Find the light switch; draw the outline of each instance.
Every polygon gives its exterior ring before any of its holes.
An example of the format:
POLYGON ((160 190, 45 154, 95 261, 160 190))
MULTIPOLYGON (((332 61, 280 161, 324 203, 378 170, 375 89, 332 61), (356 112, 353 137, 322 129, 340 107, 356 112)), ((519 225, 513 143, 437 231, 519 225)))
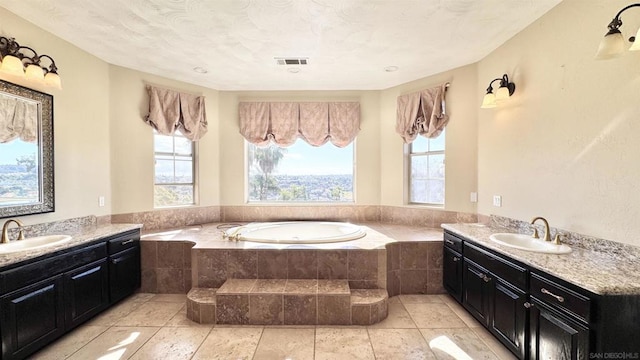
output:
POLYGON ((496 207, 501 207, 502 205, 502 199, 500 195, 494 195, 493 198, 493 205, 496 207))
POLYGON ((105 205, 105 197, 103 196, 99 196, 99 205, 100 207, 104 207, 105 205))
POLYGON ((470 202, 475 203, 477 203, 478 199, 478 197, 477 192, 471 192, 470 195, 470 202))

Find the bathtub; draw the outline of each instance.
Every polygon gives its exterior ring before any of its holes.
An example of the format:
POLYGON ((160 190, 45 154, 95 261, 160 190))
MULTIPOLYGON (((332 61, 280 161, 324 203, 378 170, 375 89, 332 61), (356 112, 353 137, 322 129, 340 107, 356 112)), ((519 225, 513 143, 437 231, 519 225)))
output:
POLYGON ((342 242, 359 239, 365 236, 366 232, 359 226, 348 223, 338 222, 294 221, 286 222, 274 222, 252 223, 246 225, 230 228, 224 232, 224 237, 233 240, 267 243, 303 244, 308 243, 325 243, 342 242))

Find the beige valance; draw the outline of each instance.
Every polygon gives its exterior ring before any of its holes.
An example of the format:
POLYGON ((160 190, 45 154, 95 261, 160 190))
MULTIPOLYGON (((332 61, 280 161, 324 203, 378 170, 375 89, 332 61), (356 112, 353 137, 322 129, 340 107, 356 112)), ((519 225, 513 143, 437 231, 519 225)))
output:
POLYGON ((360 103, 349 102, 240 102, 239 110, 240 133, 249 142, 258 145, 265 145, 271 141, 281 146, 285 147, 293 144, 299 136, 312 146, 320 146, 329 141, 337 147, 345 147, 354 140, 360 129, 360 103))
POLYGON ((7 143, 18 138, 26 142, 34 143, 38 141, 38 104, 7 96, 0 96, 0 143, 7 143))
POLYGON ((156 129, 160 134, 169 135, 173 134, 175 130, 179 129, 184 136, 193 141, 196 141, 203 137, 207 130, 207 124, 204 97, 190 94, 176 92, 171 90, 148 86, 147 89, 149 96, 149 113, 145 118, 145 122, 156 129))
POLYGON ((397 111, 396 132, 400 134, 405 143, 411 143, 419 135, 429 138, 435 138, 440 134, 447 124, 449 120, 449 116, 445 113, 445 95, 448 84, 442 84, 442 85, 421 91, 399 96, 397 99, 397 111))

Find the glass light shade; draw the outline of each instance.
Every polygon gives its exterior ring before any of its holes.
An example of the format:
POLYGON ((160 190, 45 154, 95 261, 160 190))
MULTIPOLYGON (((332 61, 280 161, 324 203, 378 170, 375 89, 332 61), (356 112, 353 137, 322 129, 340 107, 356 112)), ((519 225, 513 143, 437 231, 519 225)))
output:
POLYGON ((61 84, 61 80, 58 74, 52 72, 48 72, 44 77, 45 85, 58 89, 62 89, 61 84))
POLYGON ((17 76, 24 77, 25 73, 24 72, 24 68, 21 60, 13 55, 8 55, 3 58, 2 63, 0 70, 5 73, 17 76))
POLYGON ((496 91, 495 100, 497 102, 504 101, 510 97, 509 89, 506 87, 501 87, 496 91))
POLYGON ((34 64, 29 64, 31 65, 28 65, 25 71, 26 78, 33 81, 39 82, 43 82, 44 80, 44 73, 43 69, 39 66, 34 64))
POLYGON ((640 51, 640 27, 635 37, 635 40, 629 49, 629 51, 640 51))
POLYGON ((596 59, 601 60, 614 58, 621 55, 624 51, 624 39, 621 33, 617 31, 605 35, 600 44, 598 50, 596 54, 596 59))
POLYGON ((482 108, 492 108, 496 107, 496 96, 492 93, 488 93, 484 96, 483 101, 481 107, 482 108))

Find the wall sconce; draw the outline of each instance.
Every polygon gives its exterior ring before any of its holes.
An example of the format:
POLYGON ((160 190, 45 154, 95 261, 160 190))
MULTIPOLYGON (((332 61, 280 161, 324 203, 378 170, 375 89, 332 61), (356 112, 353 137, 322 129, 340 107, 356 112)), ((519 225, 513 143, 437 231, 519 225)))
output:
POLYGON ((488 87, 482 103, 481 108, 492 108, 496 107, 498 103, 509 98, 515 91, 515 84, 509 81, 508 75, 504 74, 502 78, 498 78, 491 81, 488 87), (497 81, 500 81, 500 86, 494 95, 493 90, 492 84, 497 81))
POLYGON ((57 72, 57 68, 53 59, 48 55, 38 55, 36 51, 29 47, 19 45, 14 38, 9 38, 0 36, 0 72, 16 76, 55 88, 61 89, 61 80, 57 72), (51 63, 48 68, 41 65, 41 60, 45 58, 51 63), (23 53, 24 49, 34 54, 29 56, 23 53))
MULTIPOLYGON (((624 51, 624 39, 622 34, 619 29, 623 23, 619 16, 628 9, 634 7, 639 7, 640 3, 636 3, 627 6, 620 10, 609 24, 608 26, 609 30, 605 35, 600 44, 596 56, 596 60, 609 59, 620 56, 624 51)), ((631 51, 636 51, 640 50, 640 41, 635 41, 640 39, 640 29, 635 37, 630 37, 629 41, 633 43, 629 49, 631 51)))

